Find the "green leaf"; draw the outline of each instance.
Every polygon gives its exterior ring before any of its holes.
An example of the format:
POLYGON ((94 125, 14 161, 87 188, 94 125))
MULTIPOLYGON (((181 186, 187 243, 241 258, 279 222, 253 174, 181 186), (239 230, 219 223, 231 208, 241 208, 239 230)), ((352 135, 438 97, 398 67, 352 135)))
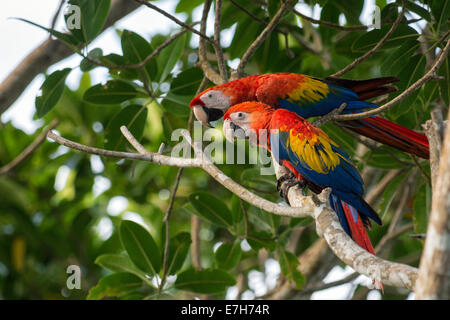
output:
POLYGON ((148 111, 146 107, 141 105, 129 105, 123 109, 118 112, 111 120, 108 125, 106 129, 105 136, 105 148, 109 150, 126 150, 125 145, 125 140, 120 130, 120 126, 126 126, 136 139, 139 140, 142 138, 145 126, 147 119, 147 115, 148 111))
POLYGON ((410 163, 410 157, 401 152, 391 148, 383 146, 379 149, 371 151, 369 151, 370 157, 366 164, 375 168, 388 169, 404 168, 406 165, 405 163, 410 163), (393 158, 394 154, 397 159, 393 158), (382 150, 390 150, 388 152, 382 150))
POLYGON ((404 183, 405 180, 407 176, 407 172, 400 174, 391 181, 386 187, 384 191, 382 196, 382 200, 379 205, 379 215, 383 218, 390 207, 391 204, 394 198, 400 189, 401 184, 404 183))
MULTIPOLYGON (((409 87, 420 78, 424 74, 426 65, 426 59, 425 55, 421 54, 417 54, 410 59, 407 63, 402 71, 398 74, 399 82, 395 82, 397 87, 398 85, 399 91, 393 95, 395 96, 401 94, 405 89, 409 87)), ((389 115, 393 117, 394 119, 405 113, 411 112, 415 112, 415 108, 412 108, 413 104, 417 97, 420 91, 416 90, 397 105, 389 110, 389 115)))
POLYGON ((230 242, 221 244, 215 253, 215 261, 218 268, 226 270, 232 269, 234 267, 239 263, 241 256, 242 252, 239 240, 235 240, 234 242, 230 242))
POLYGON ((276 191, 276 184, 275 180, 272 175, 261 175, 261 168, 251 168, 243 170, 240 179, 242 184, 251 188, 262 191, 268 192, 272 191, 276 191))
POLYGON ((97 285, 91 288, 88 295, 86 299, 89 300, 98 300, 102 299, 106 297, 120 297, 129 293, 141 287, 144 282, 139 278, 132 274, 128 273, 116 273, 104 277, 100 279, 97 285))
POLYGON ((192 67, 181 72, 172 80, 171 84, 170 93, 177 95, 183 96, 187 96, 194 95, 201 82, 203 78, 203 72, 200 68, 192 67))
POLYGON ((296 289, 300 289, 304 286, 305 282, 305 277, 296 269, 300 264, 297 257, 292 253, 285 250, 281 248, 279 251, 279 259, 280 267, 282 272, 288 279, 288 280, 292 281, 296 283, 296 289))
POLYGON ((189 104, 192 98, 192 96, 182 96, 176 95, 170 92, 164 97, 164 98, 161 104, 164 110, 180 117, 186 117, 190 114, 189 104))
POLYGON ((417 4, 410 0, 406 1, 405 2, 405 7, 409 10, 415 13, 426 20, 430 22, 431 22, 431 17, 430 12, 417 4))
POLYGON ((103 52, 101 48, 95 48, 89 52, 87 56, 90 59, 85 58, 81 61, 80 66, 80 70, 84 72, 87 72, 97 67, 97 65, 92 63, 90 60, 98 62, 100 62, 102 55, 103 57, 103 52))
MULTIPOLYGON (((110 69, 109 72, 113 75, 120 77, 121 79, 130 80, 138 79, 139 77, 139 71, 136 69, 127 68, 125 69, 110 69)), ((108 66, 120 66, 127 65, 127 61, 126 61, 125 57, 122 56, 117 54, 108 54, 108 55, 101 57, 100 60, 102 63, 108 66)))
POLYGON ((164 81, 173 69, 180 58, 183 52, 185 46, 186 38, 186 33, 177 39, 160 53, 157 57, 158 70, 158 74, 157 78, 160 83, 164 81))
POLYGON ((175 288, 182 290, 186 290, 198 293, 208 294, 221 292, 225 291, 227 287, 235 285, 236 281, 232 276, 224 271, 217 269, 213 269, 199 270, 189 269, 179 274, 175 283, 175 288))
POLYGON ((110 4, 110 0, 70 0, 68 4, 78 6, 80 10, 81 29, 69 28, 68 21, 76 12, 69 11, 65 16, 66 24, 68 28, 74 36, 82 42, 88 43, 92 40, 99 34, 103 27, 105 23, 109 13, 110 4))
POLYGON ((169 250, 167 268, 167 274, 172 275, 176 274, 182 267, 188 253, 191 242, 191 238, 190 234, 186 232, 182 232, 171 238, 169 244, 169 250))
POLYGON ((104 254, 96 258, 95 263, 103 267, 115 272, 124 272, 133 274, 147 282, 149 282, 149 280, 144 272, 138 269, 131 261, 128 257, 122 255, 116 254, 104 254))
POLYGON ((414 199, 413 205, 414 211, 414 229, 416 233, 421 233, 425 234, 427 232, 427 228, 430 210, 431 210, 431 189, 429 183, 423 183, 420 187, 416 193, 414 199))
POLYGON ((111 80, 104 84, 98 84, 88 89, 84 94, 83 99, 89 103, 100 104, 118 104, 122 102, 136 97, 138 93, 136 89, 130 84, 126 82, 119 80, 111 80))
MULTIPOLYGON (((391 28, 392 24, 386 24, 379 29, 375 29, 369 32, 362 35, 354 41, 352 46, 352 50, 356 52, 363 52, 372 49, 384 36, 391 28)), ((412 39, 416 39, 419 35, 413 28, 406 25, 400 24, 389 38, 379 50, 382 50, 402 45, 404 41, 412 39)))
MULTIPOLYGON (((137 64, 142 62, 148 56, 153 52, 151 45, 142 37, 136 33, 128 30, 123 30, 121 38, 121 44, 124 57, 127 63, 132 64, 137 64)), ((158 67, 157 63, 155 59, 151 59, 144 67, 144 72, 146 80, 149 83, 155 79, 158 72, 158 67)))
POLYGON ((160 251, 149 232, 142 226, 132 221, 125 220, 121 222, 120 231, 120 236, 122 243, 130 258, 136 266, 148 274, 155 275, 159 272, 161 265, 161 256, 160 251))
POLYGON ((253 250, 257 251, 263 248, 267 249, 269 251, 274 251, 276 248, 276 243, 273 238, 271 234, 265 231, 261 231, 257 232, 253 231, 248 235, 247 240, 249 244, 252 248, 253 250))
POLYGON ((81 42, 77 40, 77 38, 70 34, 64 33, 59 32, 42 26, 40 25, 25 19, 21 18, 13 18, 27 23, 40 28, 50 33, 50 34, 69 46, 71 47, 75 47, 76 46, 81 42))
POLYGON ((298 227, 302 227, 307 226, 313 223, 314 221, 315 220, 311 217, 307 217, 303 218, 294 218, 290 219, 289 227, 291 228, 298 227))
MULTIPOLYGON (((233 224, 236 224, 243 220, 244 214, 244 213, 242 209, 241 201, 242 201, 237 195, 233 194, 232 197, 231 203, 232 203, 231 207, 231 211, 233 224)), ((246 206, 246 203, 243 203, 244 206, 246 206)))
POLYGON ((36 97, 35 102, 38 117, 41 118, 45 115, 56 105, 60 98, 63 92, 65 84, 65 81, 68 75, 72 70, 70 67, 65 69, 56 71, 49 75, 40 88, 41 94, 36 97))
POLYGON ((201 217, 219 226, 227 228, 233 226, 232 215, 230 211, 224 202, 220 199, 206 192, 198 192, 190 194, 189 198, 190 202, 196 210, 197 214, 201 217))
POLYGON ((381 65, 381 70, 383 74, 393 74, 395 75, 400 73, 408 64, 416 50, 420 47, 420 43, 417 40, 413 39, 406 41, 397 49, 391 54, 386 57, 381 65))
POLYGON ((176 13, 192 13, 193 9, 197 7, 204 2, 202 1, 204 0, 179 0, 175 10, 176 13))
POLYGON ((450 17, 450 0, 433 0, 431 6, 431 11, 436 21, 435 30, 437 35, 439 35, 441 28, 447 26, 447 31, 448 29, 448 21, 450 17))

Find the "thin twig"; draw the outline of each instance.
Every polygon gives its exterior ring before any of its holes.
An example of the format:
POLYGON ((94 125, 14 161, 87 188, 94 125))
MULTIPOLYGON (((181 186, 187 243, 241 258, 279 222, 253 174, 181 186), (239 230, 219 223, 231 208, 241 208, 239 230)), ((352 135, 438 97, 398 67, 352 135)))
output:
POLYGON ((314 120, 313 124, 315 127, 319 127, 323 125, 329 121, 333 119, 334 116, 341 114, 341 113, 345 108, 347 105, 347 103, 343 102, 338 108, 334 109, 329 113, 321 117, 315 121, 314 120))
POLYGON ((287 0, 283 2, 280 8, 270 22, 261 33, 257 38, 249 47, 242 57, 240 62, 236 70, 237 77, 242 77, 243 71, 249 60, 260 46, 274 29, 286 11, 292 6, 293 0, 287 0))
POLYGON ((450 40, 448 40, 446 45, 439 55, 435 61, 433 65, 427 73, 419 79, 402 93, 393 99, 389 102, 375 109, 365 112, 354 114, 336 115, 333 120, 342 121, 359 119, 371 116, 376 115, 390 108, 404 99, 411 94, 429 80, 433 77, 436 71, 441 65, 444 61, 450 49, 450 40))
POLYGON ((220 74, 221 77, 223 82, 228 82, 228 75, 226 66, 222 49, 220 41, 220 24, 222 5, 222 0, 216 0, 215 9, 214 35, 215 44, 214 46, 217 58, 218 66, 220 74))
POLYGON ((14 159, 9 163, 0 168, 0 175, 4 175, 10 172, 18 166, 24 161, 44 142, 46 138, 48 133, 58 125, 58 120, 54 120, 35 140, 27 147, 14 159))
POLYGON ((149 2, 145 0, 133 0, 148 7, 156 11, 165 16, 179 25, 185 28, 198 35, 202 38, 214 44, 215 41, 209 37, 204 33, 197 30, 173 16, 149 2))
MULTIPOLYGON (((224 83, 223 79, 212 67, 209 63, 207 59, 207 55, 206 42, 203 38, 199 38, 199 46, 198 50, 199 54, 199 64, 203 71, 206 77, 215 84, 220 84, 224 83)), ((206 27, 208 15, 210 8, 211 4, 211 0, 206 0, 204 4, 203 9, 201 21, 200 31, 204 33, 206 32, 206 27)))
MULTIPOLYGON (((52 19, 51 25, 49 29, 52 30, 54 30, 59 15, 65 2, 65 0, 61 0, 59 5, 52 19)), ((52 35, 50 33, 49 35, 49 39, 51 39, 52 35)))
POLYGON ((402 8, 400 13, 388 32, 387 32, 381 40, 370 50, 361 56, 356 59, 351 63, 341 70, 333 74, 332 77, 337 77, 341 76, 354 68, 362 62, 367 59, 371 57, 389 38, 397 28, 404 15, 405 9, 405 4, 404 0, 402 0, 402 8))
POLYGON ((294 8, 293 7, 293 12, 297 15, 313 24, 317 24, 337 29, 344 31, 363 30, 365 30, 371 26, 362 25, 348 26, 342 26, 338 24, 332 23, 327 21, 319 20, 313 18, 305 15, 300 12, 294 8))
POLYGON ((201 259, 200 240, 199 236, 200 230, 200 226, 201 222, 199 217, 196 215, 192 215, 191 220, 191 232, 192 248, 191 252, 192 256, 192 263, 194 267, 197 271, 201 269, 201 259))
MULTIPOLYGON (((86 60, 95 65, 105 67, 112 70, 127 69, 138 69, 144 67, 149 61, 157 56, 161 51, 167 47, 177 39, 188 31, 188 29, 184 29, 179 32, 173 35, 167 39, 160 45, 156 49, 140 62, 135 64, 121 65, 109 65, 92 59, 86 55, 82 55, 86 60)), ((196 22, 189 25, 194 26, 200 23, 196 22)))
POLYGON ((165 224, 165 243, 163 257, 163 267, 162 265, 163 275, 162 273, 159 289, 160 293, 163 288, 167 277, 167 266, 169 253, 170 235, 170 224, 169 222, 176 196, 178 188, 184 168, 179 168, 177 173, 168 206, 166 210, 165 217, 162 219, 165 224))

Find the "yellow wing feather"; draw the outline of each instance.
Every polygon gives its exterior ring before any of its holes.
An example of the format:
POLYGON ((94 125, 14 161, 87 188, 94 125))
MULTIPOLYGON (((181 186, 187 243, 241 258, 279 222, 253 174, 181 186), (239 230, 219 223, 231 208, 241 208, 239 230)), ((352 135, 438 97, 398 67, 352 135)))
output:
POLYGON ((287 142, 287 147, 297 154, 301 162, 313 170, 319 173, 326 174, 340 164, 340 159, 346 159, 332 150, 332 145, 337 146, 331 139, 320 131, 318 135, 314 135, 309 139, 298 134, 294 135, 293 130, 289 130, 289 138, 287 142), (318 149, 315 149, 317 145, 318 149))
POLYGON ((287 100, 291 102, 310 103, 316 102, 321 100, 328 95, 330 91, 328 85, 321 81, 309 77, 305 79, 305 81, 300 83, 299 87, 291 91, 287 96, 287 100))

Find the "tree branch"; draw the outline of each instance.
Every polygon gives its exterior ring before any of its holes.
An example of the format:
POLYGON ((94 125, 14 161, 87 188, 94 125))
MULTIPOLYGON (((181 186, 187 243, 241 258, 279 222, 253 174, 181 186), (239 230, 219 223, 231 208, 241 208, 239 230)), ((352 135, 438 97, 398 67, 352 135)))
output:
MULTIPOLYGON (((422 253, 419 269, 419 274, 415 291, 416 295, 416 299, 441 299, 446 300, 450 299, 450 268, 447 267, 450 260, 450 202, 449 200, 450 188, 450 121, 447 121, 447 125, 443 147, 442 154, 440 158, 438 173, 433 189, 432 205, 424 249, 422 253)), ((450 119, 450 112, 447 118, 450 119)))
MULTIPOLYGON (((203 71, 205 76, 212 82, 217 85, 224 83, 223 79, 212 67, 209 63, 207 59, 207 52, 205 39, 201 38, 200 37, 198 50, 199 54, 199 64, 203 71)), ((205 34, 206 31, 206 26, 208 15, 209 10, 211 5, 211 0, 206 0, 203 7, 203 11, 201 20, 201 24, 200 31, 205 34)))
POLYGON ((333 74, 332 77, 338 77, 346 73, 354 68, 362 62, 367 59, 371 57, 389 38, 397 28, 404 15, 405 9, 405 2, 406 1, 402 0, 402 8, 400 13, 388 32, 387 32, 381 40, 370 50, 364 54, 360 57, 356 59, 351 63, 347 66, 341 70, 333 74))
MULTIPOLYGON (((357 245, 345 232, 340 224, 334 211, 328 205, 322 204, 316 207, 312 216, 316 222, 316 229, 319 235, 325 239, 331 249, 340 260, 351 267, 357 272, 365 275, 372 279, 382 282, 388 285, 407 288, 413 290, 417 275, 417 269, 408 265, 387 261, 371 254, 357 245)), ((300 206, 306 197, 298 188, 293 187, 288 190, 288 199, 292 206, 300 206)), ((285 168, 279 166, 275 171, 278 178, 285 174, 285 168)))
POLYGON ((168 18, 173 21, 177 24, 185 28, 198 35, 202 38, 214 44, 214 40, 209 37, 204 33, 195 29, 192 27, 173 16, 156 6, 146 0, 133 0, 154 10, 168 18))
POLYGON ((423 127, 426 135, 429 142, 430 148, 430 160, 431 178, 431 182, 433 189, 438 178, 439 168, 439 163, 441 154, 443 138, 443 132, 444 124, 442 116, 441 110, 437 108, 431 111, 431 120, 427 120, 423 127))
POLYGON ((215 14, 214 31, 214 38, 215 42, 214 46, 217 58, 218 65, 221 78, 224 83, 228 81, 228 75, 226 66, 222 49, 220 42, 220 24, 222 5, 222 0, 216 0, 215 14))
POLYGON ((58 125, 59 121, 58 120, 54 120, 29 146, 25 149, 13 160, 9 163, 2 167, 0 167, 0 176, 7 174, 18 166, 24 161, 33 153, 34 153, 39 146, 44 142, 50 130, 54 129, 58 125))
POLYGON ((252 55, 254 54, 259 47, 264 41, 267 37, 274 29, 286 11, 292 6, 293 0, 285 0, 282 4, 280 8, 270 22, 261 33, 257 38, 249 47, 242 57, 240 62, 236 70, 236 75, 238 78, 243 76, 244 69, 252 55))
POLYGON ((433 65, 428 72, 403 92, 389 102, 375 109, 365 112, 355 114, 337 115, 333 117, 333 120, 342 121, 360 119, 371 116, 376 115, 390 108, 404 99, 411 94, 416 90, 421 87, 424 83, 432 79, 436 72, 444 61, 450 49, 450 40, 448 40, 444 48, 440 53, 433 65))

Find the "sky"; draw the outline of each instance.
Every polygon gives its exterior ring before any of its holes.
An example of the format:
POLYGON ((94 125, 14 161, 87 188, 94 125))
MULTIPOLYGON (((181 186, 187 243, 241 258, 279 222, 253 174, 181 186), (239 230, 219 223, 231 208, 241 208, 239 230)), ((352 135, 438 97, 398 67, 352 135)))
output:
MULTIPOLYGON (((36 47, 49 37, 44 30, 11 18, 16 17, 24 18, 45 26, 50 26, 55 12, 61 0, 48 0, 42 1, 28 0, 0 1, 0 42, 2 46, 0 53, 0 82, 36 47)), ((44 79, 44 75, 40 75, 35 78, 17 101, 0 117, 3 123, 12 121, 13 125, 30 134, 42 126, 42 121, 32 120, 35 111, 34 100, 44 79)), ((119 29, 130 29, 137 32, 146 38, 157 33, 166 33, 178 27, 174 23, 161 15, 143 6, 117 23, 115 27, 119 29)), ((279 273, 279 264, 273 259, 266 264, 266 275, 257 272, 250 275, 251 285, 255 292, 263 294, 275 284, 269 279, 274 279, 279 273)), ((349 299, 357 283, 365 283, 370 285, 370 280, 366 277, 360 276, 353 282, 329 289, 320 291, 313 294, 312 299, 349 299)), ((120 53, 120 43, 114 30, 110 28, 91 44, 90 48, 101 47, 104 53, 120 53)), ((111 200, 108 212, 111 216, 119 214, 126 209, 127 204, 126 199, 119 195, 111 200)), ((354 271, 350 267, 342 268, 337 266, 325 277, 325 282, 332 282, 343 278, 354 271)), ((82 59, 78 56, 74 55, 50 67, 49 72, 67 67, 76 67, 82 59)), ((97 227, 99 235, 105 239, 110 236, 112 225, 109 219, 105 218, 101 220, 97 227)), ((166 0, 155 2, 161 8, 183 20, 185 15, 173 13, 177 0, 166 0)), ((360 21, 371 21, 375 0, 370 0, 366 2, 360 21)), ((106 80, 107 72, 100 67, 91 72, 92 83, 98 83, 106 80)), ((77 69, 68 76, 67 85, 73 89, 77 88, 81 72, 77 69)), ((317 6, 311 11, 306 5, 298 4, 296 8, 307 15, 318 18, 321 12, 317 6)), ((67 169, 63 167, 55 184, 55 190, 63 188, 68 175, 67 169)), ((121 217, 143 223, 142 219, 137 213, 127 212, 121 217)), ((56 24, 56 30, 62 31, 66 29, 61 15, 56 24)), ((368 299, 380 299, 380 293, 375 290, 370 290, 368 299)), ((228 32, 221 37, 225 43, 231 41, 232 33, 228 32)), ((194 11, 194 21, 199 21, 201 13, 201 7, 194 11)), ((246 292, 243 297, 249 299, 254 298, 253 292, 246 292)), ((100 191, 108 184, 108 181, 99 181, 100 191)), ((207 34, 212 34, 212 19, 210 19, 207 34)), ((228 292, 228 298, 233 298, 234 293, 233 288, 228 292)), ((194 35, 192 41, 198 41, 198 37, 194 35)), ((162 192, 161 197, 166 197, 162 192)))

